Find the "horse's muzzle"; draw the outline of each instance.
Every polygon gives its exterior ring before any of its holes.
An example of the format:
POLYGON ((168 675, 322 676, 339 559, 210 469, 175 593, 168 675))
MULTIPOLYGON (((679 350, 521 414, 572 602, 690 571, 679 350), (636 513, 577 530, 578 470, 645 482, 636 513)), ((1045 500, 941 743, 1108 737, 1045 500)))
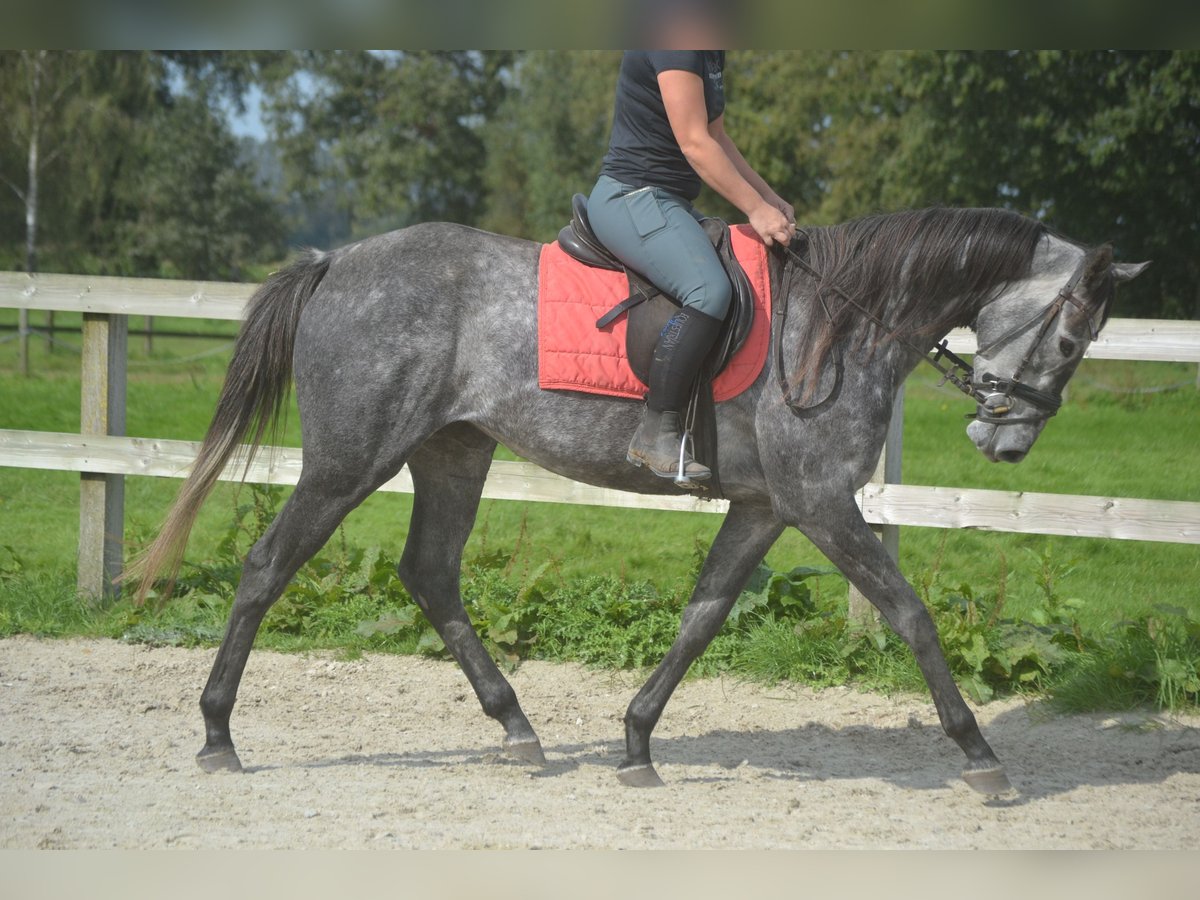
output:
POLYGON ((1018 424, 1002 427, 988 422, 976 420, 971 422, 967 429, 968 436, 984 456, 993 462, 1017 463, 1023 460, 1036 440, 1045 424, 1045 420, 1026 424, 1018 424))

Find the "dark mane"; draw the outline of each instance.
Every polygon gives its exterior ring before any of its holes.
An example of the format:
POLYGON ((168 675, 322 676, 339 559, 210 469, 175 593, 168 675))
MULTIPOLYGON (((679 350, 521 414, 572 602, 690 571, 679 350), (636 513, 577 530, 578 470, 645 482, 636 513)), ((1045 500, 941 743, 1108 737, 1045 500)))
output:
POLYGON ((830 350, 850 337, 864 316, 828 287, 832 284, 895 329, 890 336, 876 327, 863 329, 854 346, 862 349, 871 334, 870 351, 889 336, 931 337, 972 321, 979 308, 1011 282, 1028 275, 1039 239, 1047 232, 1041 223, 1007 210, 933 208, 867 217, 832 227, 808 229, 810 265, 823 276, 823 282, 813 286, 814 311, 810 320, 816 325, 804 336, 799 356, 803 366, 797 378, 804 383, 808 400, 830 350))

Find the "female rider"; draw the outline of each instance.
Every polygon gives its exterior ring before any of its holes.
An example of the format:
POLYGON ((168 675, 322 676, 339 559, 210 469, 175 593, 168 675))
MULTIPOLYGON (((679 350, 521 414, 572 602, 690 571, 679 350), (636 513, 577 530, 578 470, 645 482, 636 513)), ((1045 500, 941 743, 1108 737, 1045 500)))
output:
MULTIPOLYGON (((787 244, 795 233, 794 210, 750 167, 724 129, 724 51, 627 51, 623 57, 618 80, 610 145, 586 209, 594 232, 617 257, 683 305, 662 330, 653 356, 643 419, 630 444, 627 460, 664 478, 677 475, 682 439, 681 416, 699 367, 716 339, 731 299, 731 284, 699 221, 703 217, 692 206, 703 181, 747 216, 750 224, 768 247, 775 241, 787 244)), ((684 456, 684 472, 689 481, 707 480, 712 472, 688 455, 684 456)))

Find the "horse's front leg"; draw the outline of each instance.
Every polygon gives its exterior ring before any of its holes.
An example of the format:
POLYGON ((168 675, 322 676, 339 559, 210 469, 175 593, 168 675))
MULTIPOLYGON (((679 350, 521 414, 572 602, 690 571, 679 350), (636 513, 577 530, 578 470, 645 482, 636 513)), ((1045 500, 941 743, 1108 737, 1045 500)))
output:
POLYGON ((943 729, 960 747, 968 759, 962 775, 970 787, 984 794, 1000 794, 1012 789, 1004 770, 981 733, 975 718, 959 692, 941 649, 935 625, 929 613, 864 520, 850 493, 806 505, 812 512, 801 517, 795 524, 879 610, 888 623, 912 650, 931 692, 943 729))
POLYGON ((649 747, 650 736, 674 690, 692 662, 702 654, 719 630, 755 568, 785 528, 769 508, 733 504, 706 558, 697 584, 682 617, 680 633, 667 654, 631 703, 625 716, 627 756, 617 772, 621 781, 630 786, 657 786, 663 784, 652 764, 649 747))

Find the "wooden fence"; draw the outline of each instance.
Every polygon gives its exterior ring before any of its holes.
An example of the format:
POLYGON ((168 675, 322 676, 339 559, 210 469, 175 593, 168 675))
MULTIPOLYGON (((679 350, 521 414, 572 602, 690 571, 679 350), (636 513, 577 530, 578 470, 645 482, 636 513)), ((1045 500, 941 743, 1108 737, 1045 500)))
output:
MULTIPOLYGON (((34 276, 0 272, 0 307, 83 312, 81 434, 0 430, 0 465, 80 472, 81 476, 79 591, 94 596, 111 590, 112 579, 120 572, 123 531, 123 477, 130 474, 183 478, 200 445, 164 439, 124 437, 128 315, 239 320, 254 285, 55 275, 34 276)), ((1143 540, 1200 543, 1200 503, 919 486, 899 484, 900 437, 903 412, 902 392, 876 479, 859 493, 866 519, 878 528, 894 553, 898 525, 908 525, 1143 540)), ((562 478, 527 462, 494 461, 483 495, 490 498, 720 513, 728 507, 723 501, 705 503, 686 496, 648 496, 594 487, 562 478)), ((1200 362, 1200 322, 1113 319, 1088 352, 1092 358, 1200 362)), ((249 481, 294 485, 301 469, 301 451, 289 448, 265 448, 248 472, 249 481)), ((959 329, 949 336, 952 350, 969 354, 975 350, 974 334, 959 329)), ((411 493, 411 483, 405 470, 381 489, 411 493)), ((240 480, 242 468, 235 460, 224 475, 228 480, 240 480)))

